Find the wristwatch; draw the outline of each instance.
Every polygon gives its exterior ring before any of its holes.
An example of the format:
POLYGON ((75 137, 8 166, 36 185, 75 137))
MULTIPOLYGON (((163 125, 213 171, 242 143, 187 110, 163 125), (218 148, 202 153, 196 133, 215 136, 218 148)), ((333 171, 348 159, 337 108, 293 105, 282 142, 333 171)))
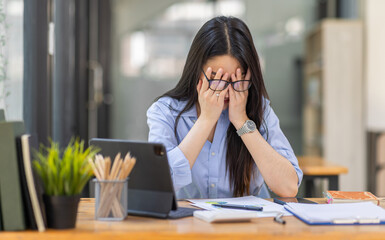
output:
POLYGON ((256 124, 251 120, 247 120, 241 128, 237 130, 237 134, 240 136, 242 136, 244 134, 255 131, 256 129, 256 124))

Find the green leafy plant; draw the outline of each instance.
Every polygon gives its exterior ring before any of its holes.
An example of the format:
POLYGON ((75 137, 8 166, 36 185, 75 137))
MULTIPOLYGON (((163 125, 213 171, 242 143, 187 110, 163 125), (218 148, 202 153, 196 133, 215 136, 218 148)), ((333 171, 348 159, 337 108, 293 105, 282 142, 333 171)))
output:
POLYGON ((63 153, 61 153, 58 143, 51 141, 48 147, 41 145, 39 151, 35 151, 35 159, 33 163, 34 168, 42 180, 44 187, 45 195, 64 196, 68 196, 80 194, 85 185, 93 175, 92 169, 88 161, 89 158, 93 158, 99 150, 92 146, 85 149, 84 145, 84 141, 79 141, 79 139, 72 139, 65 149, 63 153))

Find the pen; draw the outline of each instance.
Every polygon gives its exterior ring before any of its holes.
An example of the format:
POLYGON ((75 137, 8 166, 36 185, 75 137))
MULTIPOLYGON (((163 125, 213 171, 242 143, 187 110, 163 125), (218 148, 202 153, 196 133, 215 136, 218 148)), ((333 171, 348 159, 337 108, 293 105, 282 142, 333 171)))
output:
POLYGON ((248 205, 244 205, 228 204, 211 204, 214 206, 225 208, 240 209, 247 210, 262 211, 263 209, 263 207, 248 205))
POLYGON ((285 215, 283 213, 279 213, 275 218, 274 216, 274 221, 281 224, 285 224, 287 222, 281 218, 283 217, 281 216, 285 215))
POLYGON ((273 201, 278 204, 283 205, 285 205, 287 203, 276 198, 274 198, 273 201))

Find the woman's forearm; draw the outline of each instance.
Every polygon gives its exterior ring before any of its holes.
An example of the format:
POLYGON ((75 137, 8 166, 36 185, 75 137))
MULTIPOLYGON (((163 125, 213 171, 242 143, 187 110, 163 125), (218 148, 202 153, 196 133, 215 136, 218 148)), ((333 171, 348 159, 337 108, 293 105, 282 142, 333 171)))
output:
POLYGON ((178 146, 188 160, 190 164, 190 168, 192 168, 199 154, 208 138, 216 123, 199 117, 193 126, 186 136, 178 146))
POLYGON ((298 177, 294 168, 290 162, 271 147, 261 135, 258 131, 253 131, 255 132, 245 134, 241 136, 242 139, 253 158, 263 177, 266 183, 273 192, 282 197, 293 197, 297 194, 298 190, 297 183, 298 185, 298 177))

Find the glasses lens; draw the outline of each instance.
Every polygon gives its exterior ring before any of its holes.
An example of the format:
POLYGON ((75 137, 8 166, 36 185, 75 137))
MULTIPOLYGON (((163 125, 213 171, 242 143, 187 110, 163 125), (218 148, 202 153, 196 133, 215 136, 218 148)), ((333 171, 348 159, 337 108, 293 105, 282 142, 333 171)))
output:
POLYGON ((243 81, 238 81, 234 82, 233 86, 236 91, 245 91, 249 89, 251 85, 251 81, 247 80, 241 80, 243 81))
POLYGON ((209 83, 209 85, 210 89, 215 90, 220 90, 218 91, 225 89, 225 88, 227 85, 227 81, 219 80, 211 80, 209 83))

